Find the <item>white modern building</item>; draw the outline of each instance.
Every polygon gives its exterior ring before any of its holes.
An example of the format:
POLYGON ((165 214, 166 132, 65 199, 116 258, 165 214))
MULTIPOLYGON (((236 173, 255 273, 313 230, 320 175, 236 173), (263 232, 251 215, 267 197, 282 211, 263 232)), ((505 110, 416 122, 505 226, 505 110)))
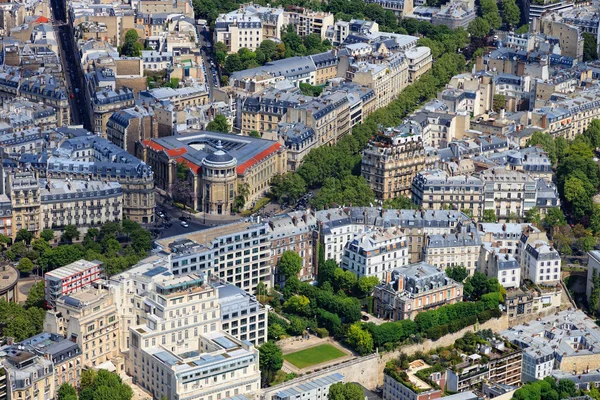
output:
POLYGON ((550 285, 555 284, 561 279, 561 259, 558 251, 551 246, 547 242, 540 240, 536 240, 531 243, 527 244, 524 255, 522 268, 523 272, 523 277, 530 280, 536 284, 546 284, 550 285))

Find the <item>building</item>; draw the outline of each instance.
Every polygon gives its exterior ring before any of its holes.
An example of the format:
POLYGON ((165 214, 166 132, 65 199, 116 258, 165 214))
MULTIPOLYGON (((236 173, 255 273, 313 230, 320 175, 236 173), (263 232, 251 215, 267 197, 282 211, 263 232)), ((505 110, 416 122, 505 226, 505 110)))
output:
POLYGON ((530 280, 536 284, 555 285, 561 278, 561 257, 557 250, 556 250, 546 242, 541 240, 537 240, 527 244, 523 257, 523 265, 521 265, 523 277, 530 280))
POLYGON ((62 296, 71 294, 83 290, 83 288, 90 285, 99 279, 102 271, 102 263, 98 261, 91 262, 84 260, 80 260, 66 266, 50 271, 45 274, 45 299, 47 307, 52 308, 56 306, 58 299, 62 296))
MULTIPOLYGON (((302 268, 297 277, 303 281, 313 281, 316 277, 316 273, 317 255, 315 250, 316 244, 314 241, 314 232, 316 228, 316 219, 313 213, 308 210, 292 212, 271 218, 268 223, 270 228, 273 265, 277 267, 281 255, 286 251, 293 251, 299 255, 302 259, 302 268)), ((280 285, 284 283, 284 278, 276 267, 274 276, 274 285, 280 285)))
POLYGON ((411 362, 408 369, 404 370, 397 370, 393 367, 387 366, 384 373, 383 399, 388 400, 423 400, 438 399, 442 397, 443 391, 446 381, 446 374, 444 371, 440 372, 426 363, 422 360, 418 359, 411 362), (428 378, 423 378, 426 374, 428 378))
POLYGON ((214 39, 214 43, 221 42, 227 46, 229 53, 237 53, 240 48, 247 48, 253 51, 257 49, 263 40, 263 24, 260 17, 253 15, 247 15, 242 9, 226 14, 222 14, 215 20, 214 39))
POLYGON ((551 375, 555 369, 565 372, 584 373, 590 370, 594 370, 600 367, 599 346, 600 335, 593 320, 580 310, 564 310, 536 320, 530 320, 527 324, 517 325, 510 329, 502 331, 499 334, 522 349, 523 353, 522 374, 522 382, 539 380, 551 375))
POLYGON ((394 129, 389 128, 377 133, 369 142, 368 147, 362 152, 361 174, 366 180, 378 199, 385 200, 403 196, 410 197, 413 179, 419 171, 434 168, 439 158, 434 148, 426 146, 421 135, 415 135, 400 132, 394 129))
POLYGON ((423 261, 428 263, 443 270, 451 266, 464 266, 471 276, 477 269, 482 241, 474 223, 467 223, 456 227, 454 233, 448 234, 432 234, 427 236, 425 243, 422 249, 423 253, 423 261))
POLYGON ((380 5, 384 10, 388 10, 393 12, 397 20, 399 20, 403 17, 406 17, 412 14, 413 10, 414 2, 413 0, 370 0, 366 3, 372 3, 380 5))
POLYGON ((27 170, 14 172, 8 175, 8 186, 10 189, 10 196, 13 218, 13 237, 16 237, 16 233, 21 229, 25 229, 37 235, 40 230, 40 224, 41 204, 40 193, 41 189, 38 182, 37 176, 33 171, 27 170))
POLYGON ((487 210, 495 210, 496 217, 500 220, 508 220, 511 214, 523 218, 527 211, 536 206, 536 181, 527 174, 515 171, 510 171, 503 168, 493 168, 482 171, 480 176, 485 186, 485 199, 484 208, 487 210))
POLYGON ((326 39, 326 35, 328 28, 334 24, 334 15, 328 12, 314 11, 308 9, 304 9, 300 12, 294 12, 289 14, 290 22, 294 27, 297 34, 302 37, 312 34, 318 35, 322 41, 326 39))
POLYGON ((316 212, 320 245, 324 248, 326 260, 331 259, 341 264, 346 244, 352 240, 355 234, 362 233, 369 229, 396 227, 402 229, 407 240, 407 245, 410 263, 416 263, 422 260, 423 254, 422 250, 428 234, 452 233, 460 226, 463 221, 469 221, 469 217, 457 211, 443 210, 431 210, 427 211, 380 209, 373 207, 351 207, 339 209, 329 209, 316 212))
POLYGON ((505 288, 519 288, 521 283, 521 267, 518 260, 514 254, 510 254, 506 248, 498 246, 495 242, 494 244, 484 242, 481 249, 478 264, 479 270, 485 274, 489 278, 497 278, 499 283, 505 288))
POLYGON ((482 217, 484 208, 484 183, 481 179, 471 176, 449 176, 446 172, 439 170, 429 170, 417 173, 413 181, 412 188, 412 199, 414 203, 426 210, 440 210, 446 207, 451 207, 458 210, 468 210, 471 215, 475 217, 482 217))
POLYGON ((9 265, 4 266, 0 267, 0 271, 2 274, 2 278, 0 281, 0 299, 3 299, 8 302, 18 302, 18 297, 17 284, 19 277, 19 273, 16 268, 9 265))
POLYGON ((340 267, 346 270, 352 271, 359 278, 363 276, 376 276, 380 281, 385 281, 395 268, 407 265, 409 259, 406 238, 403 234, 400 229, 394 228, 368 230, 362 233, 355 234, 357 235, 345 245, 342 260, 340 267))
POLYGON ((7 394, 9 399, 38 399, 53 398, 56 390, 53 365, 51 360, 29 351, 19 349, 18 347, 7 350, 7 355, 2 363, 6 374, 5 385, 7 394))
POLYGON ((447 277, 444 271, 424 262, 397 268, 392 271, 390 280, 375 287, 374 294, 374 312, 381 318, 394 320, 413 319, 418 313, 449 304, 453 304, 462 300, 463 294, 461 284, 447 277))
POLYGON ((195 271, 209 275, 214 275, 251 293, 258 283, 262 282, 269 288, 272 284, 272 271, 273 265, 271 253, 271 235, 269 225, 265 223, 245 222, 240 222, 200 231, 180 237, 164 239, 157 242, 161 249, 172 257, 172 271, 174 275, 184 274, 195 271))
POLYGON ((421 76, 430 70, 433 62, 431 51, 428 47, 420 46, 410 49, 404 53, 408 60, 409 82, 412 83, 416 82, 421 76))
POLYGON ((82 290, 59 297, 55 304, 55 309, 47 312, 45 317, 44 326, 47 331, 60 335, 78 344, 81 351, 82 365, 87 368, 106 366, 110 364, 119 371, 123 371, 123 361, 120 355, 119 342, 119 335, 120 323, 114 298, 107 290, 97 287, 89 286, 82 290))
POLYGON ((152 109, 136 106, 135 107, 118 111, 112 114, 107 122, 106 136, 108 140, 123 149, 131 153, 135 153, 135 143, 140 141, 158 137, 158 124, 156 123, 152 109))
POLYGON ((156 176, 156 186, 166 192, 170 191, 177 178, 177 165, 181 163, 186 166, 186 181, 190 183, 192 195, 184 200, 189 206, 208 214, 220 215, 232 213, 235 200, 240 186, 247 188, 248 192, 246 199, 248 205, 262 197, 269 189, 270 182, 273 177, 286 171, 286 152, 284 147, 276 142, 257 138, 204 131, 182 135, 146 140, 139 143, 136 154, 150 165, 156 176))
POLYGON ((501 385, 516 386, 520 385, 521 381, 522 366, 523 353, 517 346, 502 338, 498 337, 494 337, 488 344, 482 345, 478 345, 477 352, 467 356, 464 362, 453 366, 447 370, 447 389, 456 392, 461 392, 474 389, 480 385, 483 381, 490 381, 501 385))
POLYGON ((304 400, 319 400, 327 398, 330 386, 336 383, 342 383, 344 380, 344 376, 338 373, 335 373, 330 375, 325 376, 312 380, 295 385, 276 392, 273 396, 267 396, 264 400, 294 400, 300 398, 304 400))
POLYGON ((537 286, 534 290, 509 289, 505 297, 504 305, 506 308, 506 312, 509 318, 516 318, 523 315, 532 315, 537 313, 541 318, 542 314, 539 312, 545 309, 560 311, 562 290, 562 287, 558 286, 549 288, 537 286))

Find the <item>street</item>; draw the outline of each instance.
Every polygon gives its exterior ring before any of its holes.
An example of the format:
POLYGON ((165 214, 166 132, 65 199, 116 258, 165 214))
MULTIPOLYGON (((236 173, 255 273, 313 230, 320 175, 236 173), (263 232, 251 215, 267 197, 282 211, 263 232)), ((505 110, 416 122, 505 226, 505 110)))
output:
POLYGON ((220 87, 219 78, 219 73, 216 66, 217 64, 214 56, 212 42, 212 38, 209 30, 205 30, 203 26, 197 24, 197 34, 202 57, 205 74, 205 77, 210 99, 212 100, 213 96, 212 89, 220 87))
MULTIPOLYGON (((202 224, 194 220, 185 220, 189 227, 182 227, 180 219, 171 219, 170 223, 173 224, 168 228, 158 228, 158 235, 157 239, 161 239, 180 235, 194 232, 196 231, 210 228, 211 226, 202 224)), ((161 220, 161 219, 157 217, 157 220, 161 220)))
POLYGON ((73 124, 78 125, 82 125, 87 129, 93 132, 91 103, 88 98, 88 94, 85 88, 83 72, 78 55, 73 30, 68 20, 66 13, 66 2, 58 0, 50 0, 51 9, 53 13, 53 24, 59 38, 59 45, 61 62, 64 70, 71 109, 71 119, 73 124))

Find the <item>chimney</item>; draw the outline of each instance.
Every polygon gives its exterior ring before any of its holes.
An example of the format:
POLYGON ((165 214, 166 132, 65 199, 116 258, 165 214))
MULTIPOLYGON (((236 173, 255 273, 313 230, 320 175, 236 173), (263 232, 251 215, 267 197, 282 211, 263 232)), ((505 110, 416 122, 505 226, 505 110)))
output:
POLYGON ((294 226, 297 226, 297 218, 295 215, 292 219, 292 221, 294 226))
POLYGON ((12 337, 7 337, 6 339, 7 345, 11 345, 10 346, 14 345, 14 338, 12 337))

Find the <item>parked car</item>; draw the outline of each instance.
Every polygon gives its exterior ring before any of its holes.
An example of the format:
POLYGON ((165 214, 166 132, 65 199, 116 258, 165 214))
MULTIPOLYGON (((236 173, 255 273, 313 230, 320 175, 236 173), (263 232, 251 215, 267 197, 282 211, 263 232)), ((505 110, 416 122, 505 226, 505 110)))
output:
POLYGON ((181 226, 185 228, 188 228, 189 226, 187 222, 183 221, 181 221, 181 226))

